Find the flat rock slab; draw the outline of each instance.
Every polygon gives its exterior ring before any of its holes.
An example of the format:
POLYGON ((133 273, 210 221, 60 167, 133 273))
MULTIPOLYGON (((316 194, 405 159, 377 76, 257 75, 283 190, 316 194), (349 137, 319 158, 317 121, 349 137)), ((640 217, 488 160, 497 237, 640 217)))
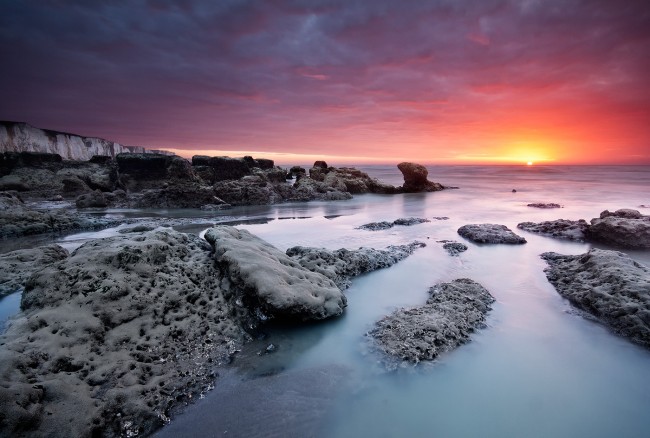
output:
POLYGON ((617 251, 594 249, 583 255, 563 255, 551 252, 543 253, 542 257, 549 265, 545 272, 549 281, 563 297, 567 298, 573 305, 591 314, 604 324, 616 332, 645 347, 650 349, 650 269, 635 261, 625 254, 617 251))
POLYGON ((379 250, 371 248, 360 248, 356 250, 340 249, 333 251, 322 248, 315 248, 296 246, 288 249, 286 254, 294 259, 302 266, 311 271, 319 273, 331 279, 342 289, 347 289, 351 284, 350 279, 355 276, 379 269, 389 267, 412 254, 418 248, 426 246, 426 244, 417 241, 406 245, 390 246, 383 250, 379 250))
POLYGON ((13 321, 0 340, 0 400, 0 436, 125 436, 146 435, 163 424, 171 408, 206 390, 214 381, 213 367, 225 360, 248 337, 234 315, 235 306, 220 285, 220 274, 211 258, 211 248, 203 239, 171 230, 164 230, 88 241, 68 257, 37 272, 28 279, 22 299, 23 316, 13 321))
POLYGON ((214 258, 227 274, 231 283, 231 288, 237 288, 246 302, 247 307, 257 308, 266 316, 295 318, 300 320, 321 319, 341 315, 346 304, 346 298, 333 281, 324 275, 309 270, 270 244, 246 231, 227 226, 216 226, 206 231, 205 238, 212 246, 214 251, 214 258))
POLYGON ((29 249, 19 250, 0 255, 0 297, 15 292, 23 287, 30 276, 35 272, 49 265, 68 257, 68 251, 58 245, 51 245, 29 249))
POLYGON ((627 248, 650 248, 650 216, 642 215, 639 211, 631 209, 621 209, 614 212, 610 212, 606 210, 601 213, 599 218, 595 218, 591 220, 591 225, 588 231, 588 235, 590 239, 599 241, 627 248))
POLYGON ((586 239, 586 235, 589 225, 586 221, 581 219, 576 221, 563 219, 558 219, 558 220, 539 222, 540 223, 528 222, 518 223, 517 228, 534 233, 549 237, 551 237, 579 242, 584 242, 586 239))
POLYGON ((527 242, 526 239, 516 234, 504 225, 494 224, 470 224, 460 227, 457 231, 459 235, 473 242, 478 243, 503 244, 523 244, 527 242))
POLYGON ((563 208, 562 205, 555 203, 530 203, 526 206, 530 207, 546 209, 561 208, 563 208))
POLYGON ((384 221, 367 223, 356 228, 359 229, 371 231, 376 231, 389 229, 397 225, 402 226, 410 226, 423 223, 430 222, 430 220, 423 218, 399 218, 392 222, 384 221))
POLYGON ((448 283, 440 283, 429 289, 430 296, 424 306, 408 309, 400 309, 378 321, 373 329, 367 333, 373 340, 373 346, 389 359, 384 361, 388 368, 395 368, 404 363, 416 363, 427 360, 433 360, 441 354, 454 349, 467 342, 474 331, 484 327, 486 315, 495 299, 484 287, 470 279, 458 279, 448 283))

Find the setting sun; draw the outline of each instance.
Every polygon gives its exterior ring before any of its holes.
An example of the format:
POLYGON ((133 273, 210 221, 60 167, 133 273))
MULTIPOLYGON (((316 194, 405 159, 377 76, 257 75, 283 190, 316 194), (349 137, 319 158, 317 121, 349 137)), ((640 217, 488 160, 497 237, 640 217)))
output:
POLYGON ((527 164, 528 166, 532 166, 534 163, 532 161, 528 161, 527 164))

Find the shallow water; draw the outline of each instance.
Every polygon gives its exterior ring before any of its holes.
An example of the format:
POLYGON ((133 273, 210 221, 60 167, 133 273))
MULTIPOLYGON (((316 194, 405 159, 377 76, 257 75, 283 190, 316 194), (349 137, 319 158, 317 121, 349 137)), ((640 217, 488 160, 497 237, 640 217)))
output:
MULTIPOLYGON (((529 242, 522 246, 469 244, 469 250, 454 258, 448 255, 437 240, 465 241, 455 231, 467 223, 500 223, 514 230, 519 222, 558 219, 590 219, 606 209, 636 208, 649 215, 650 193, 650 167, 585 167, 443 166, 430 168, 430 179, 461 189, 426 194, 362 195, 348 201, 252 207, 208 214, 195 211, 163 211, 154 214, 175 218, 191 215, 202 223, 183 225, 184 230, 199 233, 209 223, 254 219, 240 225, 284 250, 295 245, 331 248, 382 247, 419 240, 428 245, 393 267, 357 277, 347 292, 348 306, 342 318, 301 327, 268 326, 267 336, 246 346, 216 383, 216 388, 161 431, 159 436, 246 436, 399 437, 404 436, 481 437, 646 437, 650 428, 650 354, 573 311, 546 280, 539 254, 548 250, 570 255, 586 252, 592 245, 546 238, 518 230, 529 242), (365 335, 375 321, 399 307, 420 305, 426 301, 428 288, 438 282, 468 277, 484 285, 497 300, 484 328, 470 342, 433 363, 386 372, 382 369, 365 335), (364 223, 412 216, 432 219, 430 223, 373 232, 354 229, 364 223), (565 206, 561 209, 538 209, 525 206, 533 202, 555 202, 565 206), (277 348, 273 353, 257 355, 271 343, 277 348)), ((397 168, 376 166, 362 169, 385 181, 397 184, 402 182, 397 168)), ((114 230, 67 237, 60 242, 71 250, 86 239, 118 233, 114 230)), ((650 265, 650 251, 627 251, 633 258, 650 265)), ((128 213, 145 216, 152 212, 128 213)))

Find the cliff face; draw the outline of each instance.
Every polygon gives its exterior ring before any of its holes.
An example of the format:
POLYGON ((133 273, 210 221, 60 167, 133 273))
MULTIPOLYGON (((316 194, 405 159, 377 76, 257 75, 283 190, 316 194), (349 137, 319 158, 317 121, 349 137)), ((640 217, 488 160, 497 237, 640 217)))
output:
POLYGON ((9 122, 0 122, 0 152, 41 152, 58 154, 65 160, 88 160, 94 155, 115 157, 118 153, 148 153, 155 152, 173 155, 164 151, 158 151, 148 150, 139 146, 126 146, 110 141, 98 138, 86 137, 55 131, 40 129, 25 123, 9 122))

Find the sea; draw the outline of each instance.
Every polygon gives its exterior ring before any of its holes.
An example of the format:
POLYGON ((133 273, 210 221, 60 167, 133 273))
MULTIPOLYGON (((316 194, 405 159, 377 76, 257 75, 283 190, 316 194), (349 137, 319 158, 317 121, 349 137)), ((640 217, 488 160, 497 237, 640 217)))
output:
MULTIPOLYGON (((266 324, 253 342, 245 345, 228 366, 221 368, 213 389, 176 414, 170 423, 156 434, 160 437, 516 437, 548 437, 650 437, 650 353, 575 310, 546 280, 541 253, 582 254, 594 247, 624 251, 638 261, 650 267, 650 250, 626 250, 602 244, 580 243, 545 237, 516 229, 518 222, 560 219, 592 219, 607 209, 633 208, 650 215, 650 166, 428 166, 429 179, 456 188, 432 193, 389 195, 363 194, 346 201, 297 203, 235 208, 218 212, 194 210, 110 210, 102 214, 129 217, 187 218, 179 230, 201 234, 214 223, 229 223, 248 230, 283 250, 296 245, 330 248, 384 247, 418 241, 427 245, 392 267, 355 277, 346 293, 348 305, 342 318, 301 325, 266 324), (430 286, 459 278, 471 278, 486 287, 496 299, 485 328, 473 334, 471 341, 431 362, 386 369, 367 335, 375 322, 397 309, 425 304, 430 286), (466 241, 456 233, 459 226, 477 223, 503 224, 528 239, 525 245, 480 245, 466 241), (379 231, 367 231, 356 228, 368 222, 389 221, 405 217, 427 218, 431 222, 379 231), (464 242, 470 249, 453 258, 441 247, 443 239, 464 242), (558 203, 563 208, 541 209, 527 206, 531 203, 558 203)), ((123 226, 100 231, 55 237, 51 240, 71 250, 90 239, 116 235, 123 226)), ((387 183, 400 185, 403 177, 395 166, 354 166, 387 183)), ((19 312, 19 292, 0 300, 0 324, 19 312)))

